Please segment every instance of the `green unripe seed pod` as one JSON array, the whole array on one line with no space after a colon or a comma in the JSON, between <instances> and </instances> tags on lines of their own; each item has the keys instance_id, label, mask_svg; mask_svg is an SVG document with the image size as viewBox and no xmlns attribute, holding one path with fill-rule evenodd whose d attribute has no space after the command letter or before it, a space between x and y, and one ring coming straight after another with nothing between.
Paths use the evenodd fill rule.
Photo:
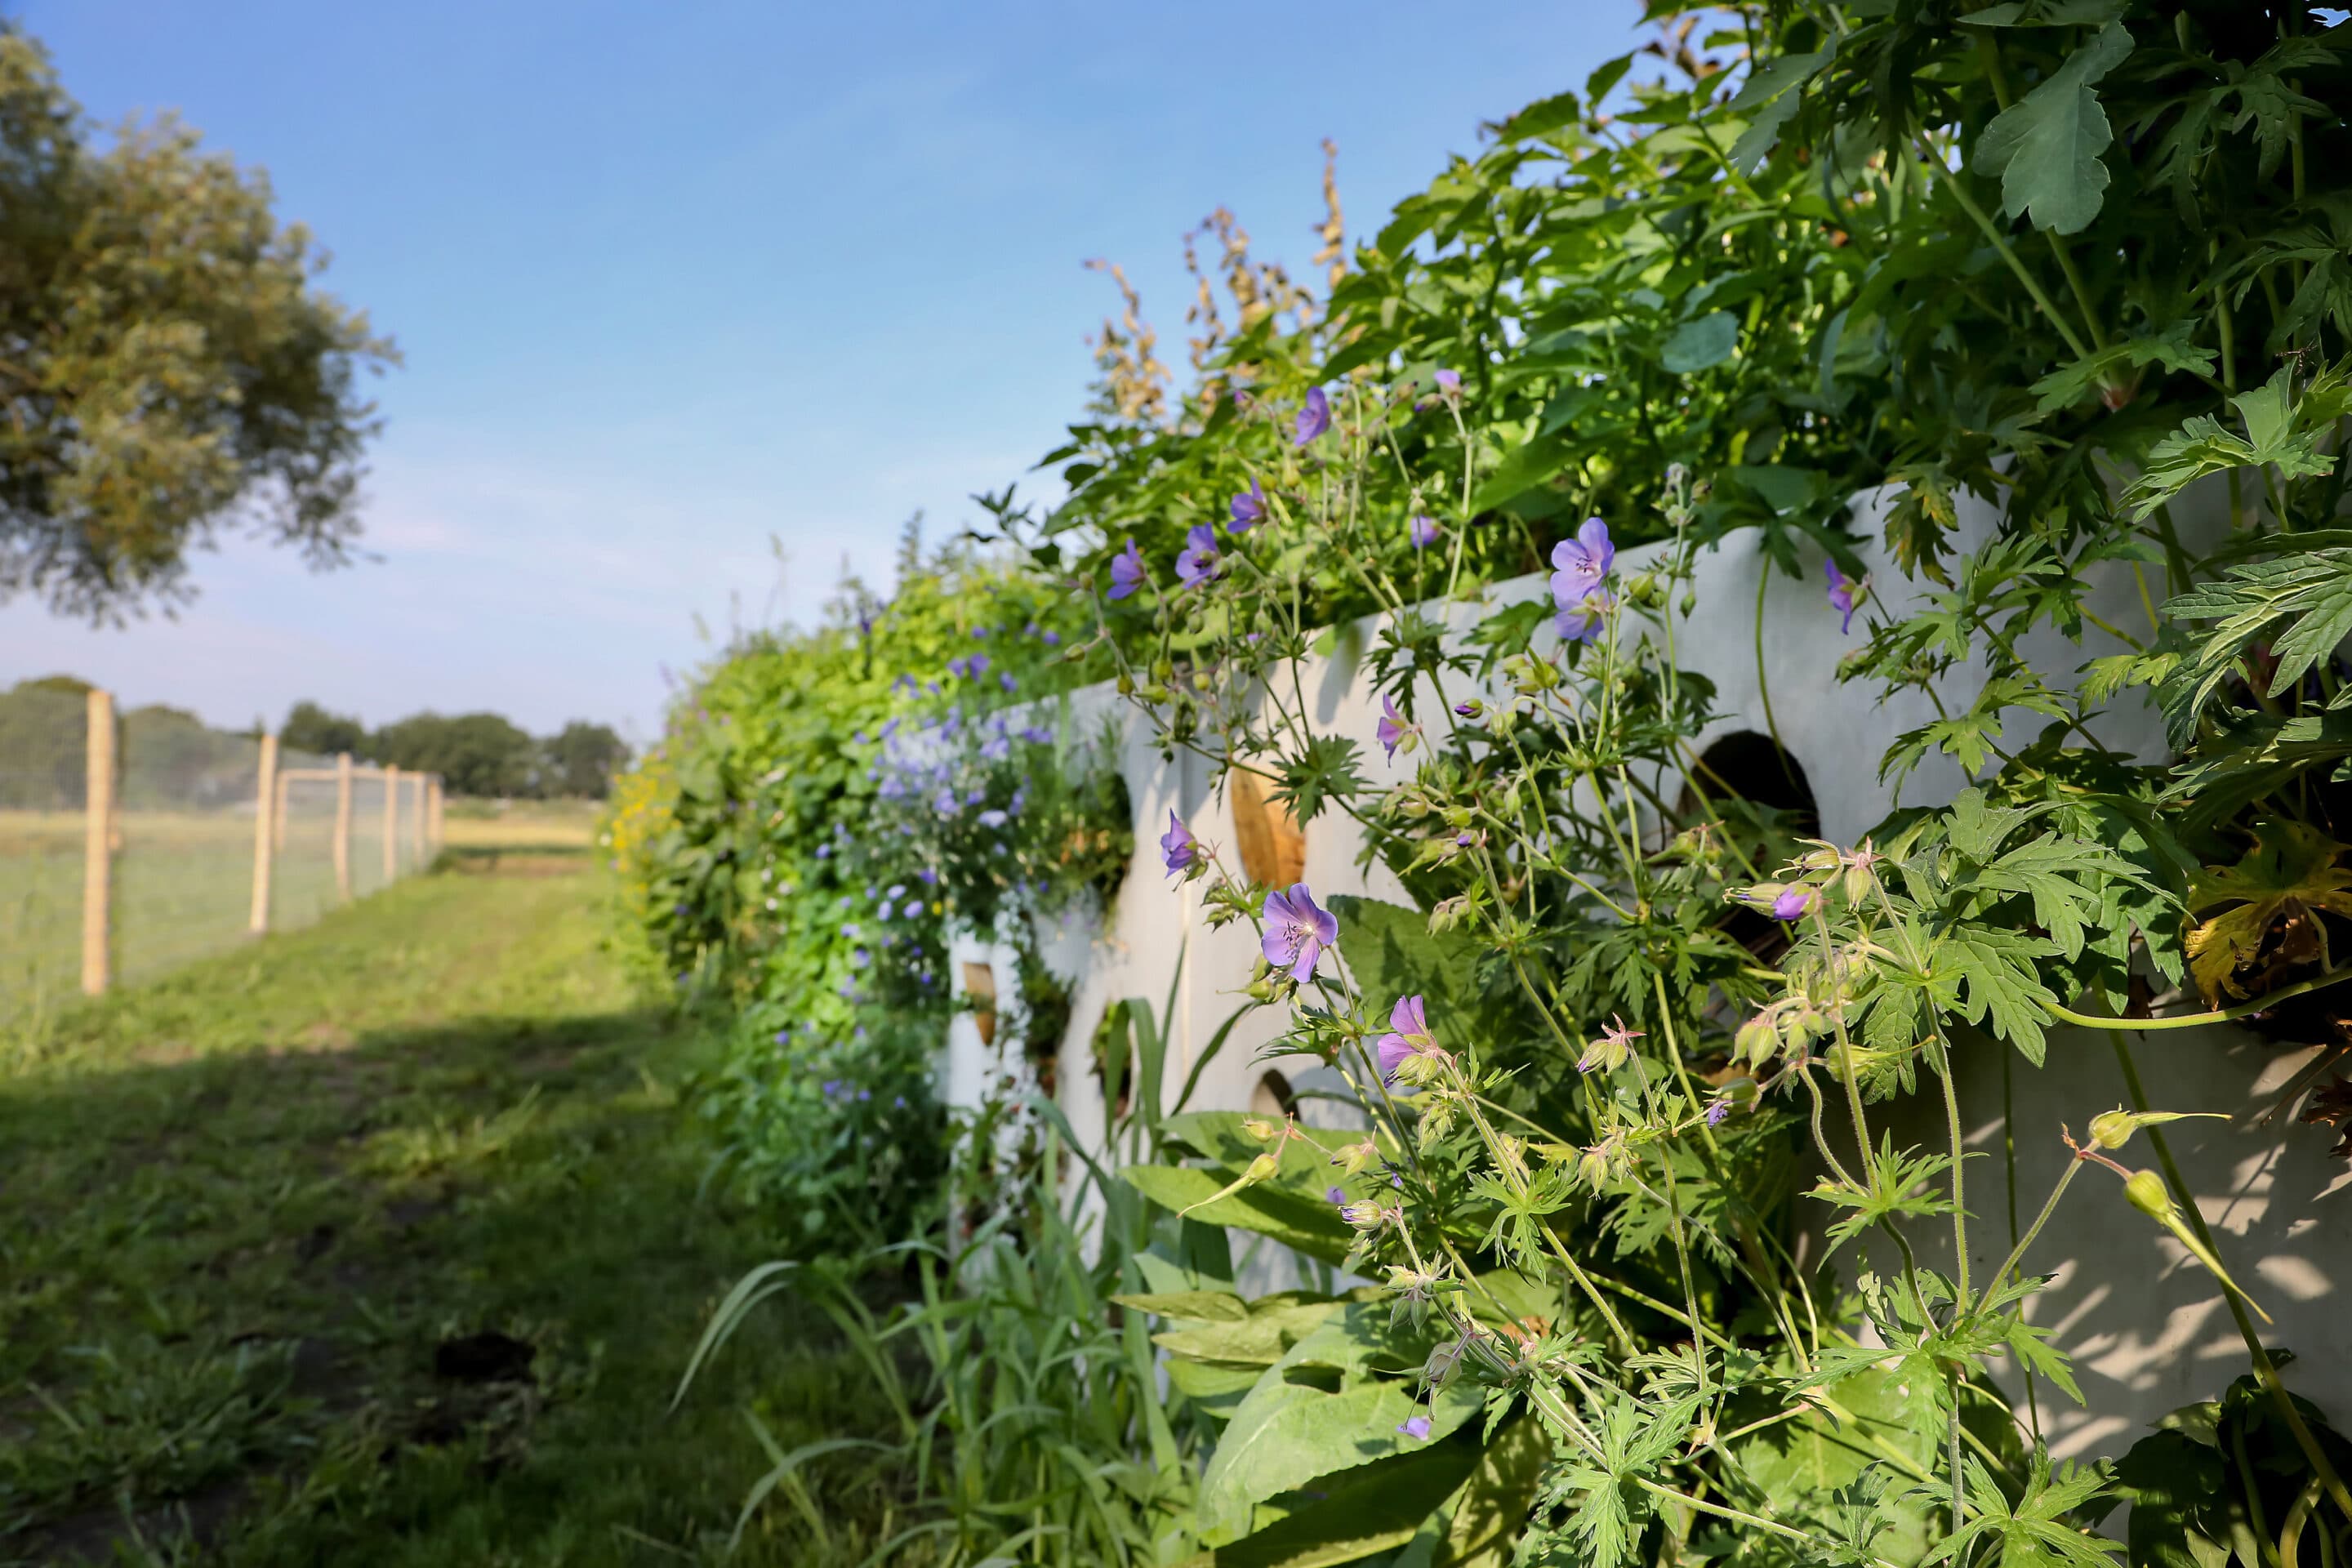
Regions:
<instances>
[{"instance_id":1,"label":"green unripe seed pod","mask_svg":"<svg viewBox=\"0 0 2352 1568\"><path fill-rule=\"evenodd\" d=\"M2137 1128L2137 1118L2118 1109L2097 1115L2090 1121L2089 1133L2092 1142L2100 1148L2113 1150L2125 1146Z\"/></svg>"},{"instance_id":2,"label":"green unripe seed pod","mask_svg":"<svg viewBox=\"0 0 2352 1568\"><path fill-rule=\"evenodd\" d=\"M2135 1207L2161 1223L2171 1223L2176 1210L2162 1176L2154 1170L2141 1170L2131 1176L2125 1184L2125 1195Z\"/></svg>"}]
</instances>

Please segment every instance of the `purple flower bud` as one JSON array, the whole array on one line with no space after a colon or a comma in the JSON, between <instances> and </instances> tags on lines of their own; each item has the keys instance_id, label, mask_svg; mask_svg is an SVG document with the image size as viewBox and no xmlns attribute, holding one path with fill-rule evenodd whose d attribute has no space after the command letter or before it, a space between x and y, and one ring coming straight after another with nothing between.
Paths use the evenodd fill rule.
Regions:
<instances>
[{"instance_id":1,"label":"purple flower bud","mask_svg":"<svg viewBox=\"0 0 2352 1568\"><path fill-rule=\"evenodd\" d=\"M1807 884L1790 884L1781 891L1772 904L1770 912L1774 918L1785 921L1794 921L1811 912L1818 901L1818 890Z\"/></svg>"},{"instance_id":2,"label":"purple flower bud","mask_svg":"<svg viewBox=\"0 0 2352 1568\"><path fill-rule=\"evenodd\" d=\"M1171 809L1169 829L1160 839L1166 872L1171 875L1189 870L1199 859L1199 849L1195 837Z\"/></svg>"},{"instance_id":3,"label":"purple flower bud","mask_svg":"<svg viewBox=\"0 0 2352 1568\"><path fill-rule=\"evenodd\" d=\"M1257 480L1253 479L1248 491L1234 495L1229 504L1230 520L1228 531L1237 537L1265 521L1266 511L1265 497Z\"/></svg>"},{"instance_id":4,"label":"purple flower bud","mask_svg":"<svg viewBox=\"0 0 2352 1568\"><path fill-rule=\"evenodd\" d=\"M1459 398L1461 388L1461 379L1459 372L1450 369L1440 369L1434 372L1433 379L1440 393L1449 399Z\"/></svg>"},{"instance_id":5,"label":"purple flower bud","mask_svg":"<svg viewBox=\"0 0 2352 1568\"><path fill-rule=\"evenodd\" d=\"M1417 515L1409 520L1408 529L1410 541L1414 550L1423 549L1436 541L1440 534L1440 527L1433 517Z\"/></svg>"},{"instance_id":6,"label":"purple flower bud","mask_svg":"<svg viewBox=\"0 0 2352 1568\"><path fill-rule=\"evenodd\" d=\"M1409 1057L1432 1053L1438 1049L1426 1022L1424 998L1418 994L1401 998L1392 1008L1391 1019L1391 1032L1381 1037L1376 1044L1377 1061L1384 1080L1393 1087L1397 1069Z\"/></svg>"},{"instance_id":7,"label":"purple flower bud","mask_svg":"<svg viewBox=\"0 0 2352 1568\"><path fill-rule=\"evenodd\" d=\"M1344 1190L1339 1186L1333 1185L1327 1190L1327 1199L1336 1206L1344 1208L1349 1200Z\"/></svg>"},{"instance_id":8,"label":"purple flower bud","mask_svg":"<svg viewBox=\"0 0 2352 1568\"><path fill-rule=\"evenodd\" d=\"M1432 1429L1432 1418L1423 1415L1414 1415L1395 1428L1397 1432L1417 1441L1427 1440Z\"/></svg>"},{"instance_id":9,"label":"purple flower bud","mask_svg":"<svg viewBox=\"0 0 2352 1568\"><path fill-rule=\"evenodd\" d=\"M1297 416L1295 444L1301 447L1308 446L1329 429L1331 419L1328 398L1322 388L1318 386L1308 391L1302 407Z\"/></svg>"},{"instance_id":10,"label":"purple flower bud","mask_svg":"<svg viewBox=\"0 0 2352 1568\"><path fill-rule=\"evenodd\" d=\"M1061 639L1057 631L1048 628L1040 634L1042 639L1048 647L1055 647L1059 645Z\"/></svg>"},{"instance_id":11,"label":"purple flower bud","mask_svg":"<svg viewBox=\"0 0 2352 1568\"><path fill-rule=\"evenodd\" d=\"M1573 605L1560 608L1555 616L1555 628L1564 642L1591 643L1598 638L1612 603L1607 593L1593 593Z\"/></svg>"},{"instance_id":12,"label":"purple flower bud","mask_svg":"<svg viewBox=\"0 0 2352 1568\"><path fill-rule=\"evenodd\" d=\"M1384 693L1382 700L1382 711L1376 727L1376 739L1383 747L1389 758L1392 760L1400 744L1409 737L1418 733L1418 727L1409 722L1395 707L1391 697Z\"/></svg>"},{"instance_id":13,"label":"purple flower bud","mask_svg":"<svg viewBox=\"0 0 2352 1568\"><path fill-rule=\"evenodd\" d=\"M1860 599L1869 593L1869 579L1866 575L1858 583L1846 578L1833 561L1824 563L1829 585L1827 598L1832 606L1842 613L1841 635L1850 635L1851 623Z\"/></svg>"},{"instance_id":14,"label":"purple flower bud","mask_svg":"<svg viewBox=\"0 0 2352 1568\"><path fill-rule=\"evenodd\" d=\"M1150 580L1148 569L1133 538L1127 539L1125 551L1113 558L1110 566L1111 587L1108 595L1113 601L1129 597Z\"/></svg>"}]
</instances>

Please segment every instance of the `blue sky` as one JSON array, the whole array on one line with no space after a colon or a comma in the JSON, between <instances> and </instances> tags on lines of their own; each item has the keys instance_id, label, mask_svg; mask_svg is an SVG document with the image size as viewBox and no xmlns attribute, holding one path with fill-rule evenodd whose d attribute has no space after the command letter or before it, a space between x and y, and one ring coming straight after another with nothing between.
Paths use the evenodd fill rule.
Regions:
<instances>
[{"instance_id":1,"label":"blue sky","mask_svg":"<svg viewBox=\"0 0 2352 1568\"><path fill-rule=\"evenodd\" d=\"M1167 344L1183 337L1180 235L1221 203L1235 210L1261 253L1306 272L1319 210L1320 138L1334 137L1351 238L1476 142L1477 124L1569 86L1634 41L1635 0L1478 5L613 5L578 0L350 6L239 0L0 0L50 47L66 85L102 123L173 108L214 145L270 172L283 216L307 222L335 257L326 283L398 339L406 364L376 384L387 425L365 503L371 563L315 577L289 555L235 542L196 562L200 599L177 618L95 633L21 601L0 609L0 683L61 669L238 725L309 696L376 723L421 708L503 710L537 731L588 716L647 739L659 728L663 666L690 668L730 624L812 616L844 565L882 576L901 521L921 508L938 529L970 518L969 493L1022 479L1080 405L1091 366L1084 341L1117 297L1082 261L1103 255L1127 266Z\"/></svg>"}]
</instances>

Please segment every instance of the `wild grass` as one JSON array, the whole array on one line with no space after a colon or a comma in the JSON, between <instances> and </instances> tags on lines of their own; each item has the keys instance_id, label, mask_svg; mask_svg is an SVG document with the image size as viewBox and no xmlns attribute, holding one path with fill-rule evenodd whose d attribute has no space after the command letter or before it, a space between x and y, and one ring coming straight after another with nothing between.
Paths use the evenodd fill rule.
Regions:
<instances>
[{"instance_id":1,"label":"wild grass","mask_svg":"<svg viewBox=\"0 0 2352 1568\"><path fill-rule=\"evenodd\" d=\"M772 1253L779 1226L701 1191L709 1154L677 1100L705 1048L693 1033L635 988L632 957L602 916L596 877L575 857L552 874L419 877L323 920L36 1023L0 1031L0 1563L114 1562L276 1564L608 1564L717 1561L747 1491L770 1466L762 1440L784 1446L888 1433L870 1377L817 1311L782 1302L738 1332L720 1378L706 1378L674 1415L667 1399L711 1311L749 1264ZM878 1539L892 1516L896 1479L873 1464L841 1468L824 1501L826 1544ZM824 1563L805 1521L780 1513L753 1519L732 1562Z\"/></svg>"}]
</instances>

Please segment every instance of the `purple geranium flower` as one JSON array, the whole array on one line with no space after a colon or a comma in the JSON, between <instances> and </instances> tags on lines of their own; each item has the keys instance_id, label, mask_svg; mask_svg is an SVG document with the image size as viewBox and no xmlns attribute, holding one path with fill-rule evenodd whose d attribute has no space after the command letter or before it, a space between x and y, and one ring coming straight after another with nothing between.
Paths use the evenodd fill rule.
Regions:
<instances>
[{"instance_id":1,"label":"purple geranium flower","mask_svg":"<svg viewBox=\"0 0 2352 1568\"><path fill-rule=\"evenodd\" d=\"M1710 1127L1718 1126L1727 1119L1732 1109L1730 1099L1718 1097L1710 1103L1705 1113L1705 1120Z\"/></svg>"},{"instance_id":2,"label":"purple geranium flower","mask_svg":"<svg viewBox=\"0 0 2352 1568\"><path fill-rule=\"evenodd\" d=\"M1378 721L1376 733L1379 743L1383 746L1389 757L1392 760L1400 744L1418 732L1418 727L1409 722L1394 705L1392 698L1383 693L1381 715Z\"/></svg>"},{"instance_id":3,"label":"purple geranium flower","mask_svg":"<svg viewBox=\"0 0 2352 1568\"><path fill-rule=\"evenodd\" d=\"M1440 527L1433 518L1424 515L1416 515L1409 520L1408 530L1410 542L1416 550L1423 549L1436 541L1440 534Z\"/></svg>"},{"instance_id":4,"label":"purple geranium flower","mask_svg":"<svg viewBox=\"0 0 2352 1568\"><path fill-rule=\"evenodd\" d=\"M1614 550L1605 521L1594 516L1584 522L1574 538L1562 541L1555 546L1551 558L1555 571L1549 582L1557 608L1568 611L1596 591L1613 568Z\"/></svg>"},{"instance_id":5,"label":"purple geranium flower","mask_svg":"<svg viewBox=\"0 0 2352 1568\"><path fill-rule=\"evenodd\" d=\"M1410 1057L1433 1052L1436 1047L1426 1024L1424 998L1420 994L1401 998L1393 1006L1390 1021L1393 1031L1381 1037L1376 1044L1377 1058L1384 1081L1393 1085L1397 1068Z\"/></svg>"},{"instance_id":6,"label":"purple geranium flower","mask_svg":"<svg viewBox=\"0 0 2352 1568\"><path fill-rule=\"evenodd\" d=\"M1302 447L1310 444L1329 429L1331 422L1328 399L1320 386L1309 389L1296 420L1296 445Z\"/></svg>"},{"instance_id":7,"label":"purple geranium flower","mask_svg":"<svg viewBox=\"0 0 2352 1568\"><path fill-rule=\"evenodd\" d=\"M1461 377L1459 372L1450 369L1440 369L1434 372L1433 379L1440 393L1449 399L1459 397L1461 387Z\"/></svg>"},{"instance_id":8,"label":"purple geranium flower","mask_svg":"<svg viewBox=\"0 0 2352 1568\"><path fill-rule=\"evenodd\" d=\"M1858 583L1845 577L1833 560L1824 563L1829 586L1827 595L1830 605L1842 613L1841 635L1850 635L1851 621L1856 610L1858 600L1868 594L1869 581L1867 575Z\"/></svg>"},{"instance_id":9,"label":"purple geranium flower","mask_svg":"<svg viewBox=\"0 0 2352 1568\"><path fill-rule=\"evenodd\" d=\"M1426 1415L1414 1415L1396 1427L1397 1432L1417 1441L1427 1439L1432 1429L1432 1419Z\"/></svg>"},{"instance_id":10,"label":"purple geranium flower","mask_svg":"<svg viewBox=\"0 0 2352 1568\"><path fill-rule=\"evenodd\" d=\"M1009 820L1008 815L1003 809L989 809L980 813L977 819L982 825L992 828L1003 828Z\"/></svg>"},{"instance_id":11,"label":"purple geranium flower","mask_svg":"<svg viewBox=\"0 0 2352 1568\"><path fill-rule=\"evenodd\" d=\"M909 899L904 905L901 911L903 917L910 919L919 916L923 911L924 906L920 900Z\"/></svg>"},{"instance_id":12,"label":"purple geranium flower","mask_svg":"<svg viewBox=\"0 0 2352 1568\"><path fill-rule=\"evenodd\" d=\"M1133 539L1129 536L1124 552L1113 558L1110 566L1111 587L1108 596L1115 601L1130 595L1149 580L1148 568Z\"/></svg>"},{"instance_id":13,"label":"purple geranium flower","mask_svg":"<svg viewBox=\"0 0 2352 1568\"><path fill-rule=\"evenodd\" d=\"M1236 537L1265 521L1265 500L1258 481L1253 479L1248 491L1235 494L1231 500L1229 531Z\"/></svg>"},{"instance_id":14,"label":"purple geranium flower","mask_svg":"<svg viewBox=\"0 0 2352 1568\"><path fill-rule=\"evenodd\" d=\"M1598 637L1612 602L1606 593L1593 595L1577 604L1560 606L1555 619L1555 628L1564 641L1590 643Z\"/></svg>"},{"instance_id":15,"label":"purple geranium flower","mask_svg":"<svg viewBox=\"0 0 2352 1568\"><path fill-rule=\"evenodd\" d=\"M1058 632L1053 629L1049 628L1040 634L1042 639L1048 647L1058 646L1060 639Z\"/></svg>"},{"instance_id":16,"label":"purple geranium flower","mask_svg":"<svg viewBox=\"0 0 2352 1568\"><path fill-rule=\"evenodd\" d=\"M1262 944L1265 959L1277 969L1286 970L1295 981L1304 984L1311 975L1322 952L1337 943L1338 921L1316 903L1308 888L1302 880L1285 891L1268 891L1264 903L1265 931Z\"/></svg>"},{"instance_id":17,"label":"purple geranium flower","mask_svg":"<svg viewBox=\"0 0 2352 1568\"><path fill-rule=\"evenodd\" d=\"M1327 1199L1336 1206L1344 1208L1350 1200L1343 1189L1334 1184L1327 1190Z\"/></svg>"},{"instance_id":18,"label":"purple geranium flower","mask_svg":"<svg viewBox=\"0 0 2352 1568\"><path fill-rule=\"evenodd\" d=\"M1814 908L1819 897L1818 890L1809 885L1800 883L1790 885L1780 892L1773 901L1770 912L1774 918L1785 921L1794 921L1808 914Z\"/></svg>"},{"instance_id":19,"label":"purple geranium flower","mask_svg":"<svg viewBox=\"0 0 2352 1568\"><path fill-rule=\"evenodd\" d=\"M1169 830L1160 839L1166 871L1171 875L1190 869L1199 859L1200 854L1195 837L1171 809Z\"/></svg>"},{"instance_id":20,"label":"purple geranium flower","mask_svg":"<svg viewBox=\"0 0 2352 1568\"><path fill-rule=\"evenodd\" d=\"M1215 574L1220 563L1220 555L1215 542L1213 529L1207 524L1199 524L1188 530L1186 547L1178 554L1175 569L1179 579L1189 586Z\"/></svg>"}]
</instances>

